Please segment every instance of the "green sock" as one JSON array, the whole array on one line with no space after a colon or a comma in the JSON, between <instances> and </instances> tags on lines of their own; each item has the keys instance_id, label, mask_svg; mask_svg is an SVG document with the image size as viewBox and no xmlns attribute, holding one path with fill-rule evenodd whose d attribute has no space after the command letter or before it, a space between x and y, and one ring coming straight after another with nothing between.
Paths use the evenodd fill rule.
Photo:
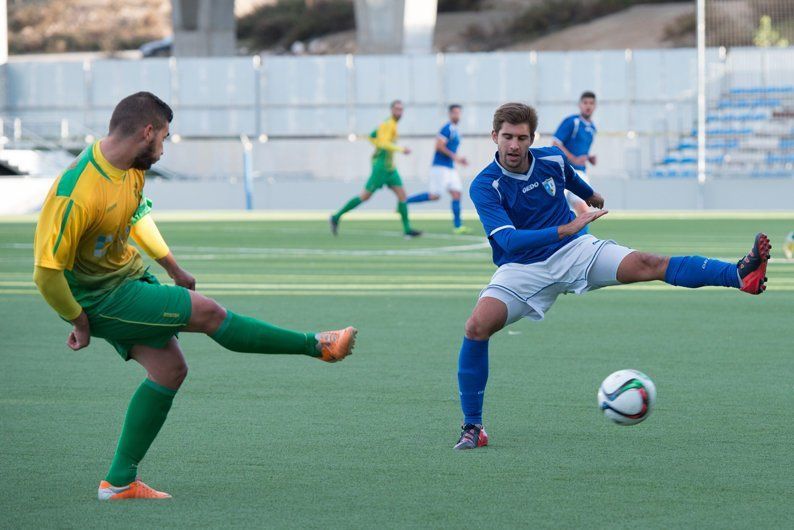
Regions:
<instances>
[{"instance_id":1,"label":"green sock","mask_svg":"<svg viewBox=\"0 0 794 530\"><path fill-rule=\"evenodd\" d=\"M146 378L132 396L114 458L105 480L115 486L124 486L134 481L136 477L138 465L151 445L165 421L172 404L176 391L164 387Z\"/></svg>"},{"instance_id":2,"label":"green sock","mask_svg":"<svg viewBox=\"0 0 794 530\"><path fill-rule=\"evenodd\" d=\"M226 349L233 351L247 353L274 354L303 354L317 357L321 354L316 350L317 341L312 333L301 333L283 329L253 318L239 315L227 310L227 317L211 338Z\"/></svg>"},{"instance_id":3,"label":"green sock","mask_svg":"<svg viewBox=\"0 0 794 530\"><path fill-rule=\"evenodd\" d=\"M411 229L408 217L408 210L406 202L398 202L398 211L401 217L402 222L404 231L404 233L408 233Z\"/></svg>"},{"instance_id":4,"label":"green sock","mask_svg":"<svg viewBox=\"0 0 794 530\"><path fill-rule=\"evenodd\" d=\"M338 221L341 217L343 215L347 212L355 208L363 202L359 196L355 196L355 197L351 199L334 215L334 219Z\"/></svg>"}]
</instances>

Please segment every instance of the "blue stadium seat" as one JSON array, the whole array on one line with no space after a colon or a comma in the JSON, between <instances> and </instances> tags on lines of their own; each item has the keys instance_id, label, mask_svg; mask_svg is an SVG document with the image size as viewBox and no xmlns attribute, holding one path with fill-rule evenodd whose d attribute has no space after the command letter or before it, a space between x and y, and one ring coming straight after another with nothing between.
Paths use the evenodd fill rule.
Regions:
<instances>
[{"instance_id":1,"label":"blue stadium seat","mask_svg":"<svg viewBox=\"0 0 794 530\"><path fill-rule=\"evenodd\" d=\"M730 108L752 108L775 107L780 107L782 103L780 99L762 99L740 100L726 100L724 99L719 101L718 107L719 109Z\"/></svg>"},{"instance_id":2,"label":"blue stadium seat","mask_svg":"<svg viewBox=\"0 0 794 530\"><path fill-rule=\"evenodd\" d=\"M762 86L734 87L725 92L706 115L707 129L707 165L721 168L714 175L737 176L757 178L794 178L794 130L789 113L794 112L794 85L780 86ZM697 125L691 129L689 135L678 140L648 174L652 178L696 178Z\"/></svg>"},{"instance_id":3,"label":"blue stadium seat","mask_svg":"<svg viewBox=\"0 0 794 530\"><path fill-rule=\"evenodd\" d=\"M794 86L773 86L771 87L755 87L735 88L729 89L729 94L734 95L772 94L794 94Z\"/></svg>"},{"instance_id":4,"label":"blue stadium seat","mask_svg":"<svg viewBox=\"0 0 794 530\"><path fill-rule=\"evenodd\" d=\"M767 163L772 164L794 164L794 154L778 154L770 153L767 157Z\"/></svg>"}]
</instances>

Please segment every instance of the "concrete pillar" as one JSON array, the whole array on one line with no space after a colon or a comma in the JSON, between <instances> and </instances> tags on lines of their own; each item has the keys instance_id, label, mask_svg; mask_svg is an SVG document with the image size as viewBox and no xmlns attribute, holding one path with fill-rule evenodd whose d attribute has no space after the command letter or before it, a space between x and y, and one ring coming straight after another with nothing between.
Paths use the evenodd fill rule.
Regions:
<instances>
[{"instance_id":1,"label":"concrete pillar","mask_svg":"<svg viewBox=\"0 0 794 530\"><path fill-rule=\"evenodd\" d=\"M437 12L437 0L405 0L405 7L403 21L403 54L428 54L433 52L433 41Z\"/></svg>"},{"instance_id":2,"label":"concrete pillar","mask_svg":"<svg viewBox=\"0 0 794 530\"><path fill-rule=\"evenodd\" d=\"M172 15L174 34L173 56L183 57L236 56L236 23L234 13L234 0L172 0Z\"/></svg>"},{"instance_id":3,"label":"concrete pillar","mask_svg":"<svg viewBox=\"0 0 794 530\"><path fill-rule=\"evenodd\" d=\"M7 82L7 68L6 64L8 59L8 37L7 14L7 0L0 0L0 110L5 111L8 105L6 88ZM4 136L4 126L0 123L0 137ZM3 144L0 142L0 150L3 150Z\"/></svg>"},{"instance_id":4,"label":"concrete pillar","mask_svg":"<svg viewBox=\"0 0 794 530\"><path fill-rule=\"evenodd\" d=\"M7 0L0 0L0 65L5 64L8 59L8 34L7 11Z\"/></svg>"},{"instance_id":5,"label":"concrete pillar","mask_svg":"<svg viewBox=\"0 0 794 530\"><path fill-rule=\"evenodd\" d=\"M424 54L432 52L437 9L437 0L355 0L355 10L358 52L365 54Z\"/></svg>"}]
</instances>

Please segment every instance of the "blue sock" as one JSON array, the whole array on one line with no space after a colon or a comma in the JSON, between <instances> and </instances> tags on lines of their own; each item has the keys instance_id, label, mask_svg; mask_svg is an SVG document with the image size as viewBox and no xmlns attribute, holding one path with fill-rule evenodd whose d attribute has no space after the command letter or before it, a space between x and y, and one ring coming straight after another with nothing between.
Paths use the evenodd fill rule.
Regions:
<instances>
[{"instance_id":1,"label":"blue sock","mask_svg":"<svg viewBox=\"0 0 794 530\"><path fill-rule=\"evenodd\" d=\"M460 200L451 200L451 206L453 214L453 223L455 228L459 228L461 225L461 215Z\"/></svg>"},{"instance_id":2,"label":"blue sock","mask_svg":"<svg viewBox=\"0 0 794 530\"><path fill-rule=\"evenodd\" d=\"M459 356L458 376L461 404L464 415L464 424L482 424L482 410L485 390L488 374L488 340L483 341L471 340L464 337Z\"/></svg>"},{"instance_id":3,"label":"blue sock","mask_svg":"<svg viewBox=\"0 0 794 530\"><path fill-rule=\"evenodd\" d=\"M419 193L411 196L407 198L406 203L426 202L430 200L429 193L425 192L423 193Z\"/></svg>"},{"instance_id":4,"label":"blue sock","mask_svg":"<svg viewBox=\"0 0 794 530\"><path fill-rule=\"evenodd\" d=\"M737 268L735 264L725 262L700 256L680 256L671 258L665 274L665 282L671 285L694 288L705 286L718 286L740 288L741 284L738 275Z\"/></svg>"}]
</instances>

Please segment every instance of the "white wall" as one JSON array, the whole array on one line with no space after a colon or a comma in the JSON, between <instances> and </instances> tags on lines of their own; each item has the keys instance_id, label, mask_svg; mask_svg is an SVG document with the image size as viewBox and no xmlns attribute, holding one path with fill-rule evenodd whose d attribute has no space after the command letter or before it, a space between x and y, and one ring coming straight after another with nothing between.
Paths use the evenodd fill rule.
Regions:
<instances>
[{"instance_id":1,"label":"white wall","mask_svg":"<svg viewBox=\"0 0 794 530\"><path fill-rule=\"evenodd\" d=\"M508 100L525 101L537 106L544 129L552 130L563 117L575 111L579 95L585 90L595 90L599 99L598 129L604 133L658 132L660 119L676 130L691 128L695 87L695 52L692 48L667 50L546 52L511 52L414 55L347 56L190 58L155 58L140 60L106 59L87 61L29 61L15 57L6 67L8 92L1 104L5 115L22 118L37 134L58 136L62 117L101 133L105 131L112 108L119 99L138 90L153 91L174 107L176 114L172 131L188 137L215 137L264 134L286 137L346 137L349 133L368 134L388 113L388 102L400 98L406 103L406 114L400 128L403 136L435 134L444 120L448 103L459 103L465 106L463 127L471 134L489 132L494 107ZM717 50L711 50L708 57L717 62Z\"/></svg>"}]
</instances>

